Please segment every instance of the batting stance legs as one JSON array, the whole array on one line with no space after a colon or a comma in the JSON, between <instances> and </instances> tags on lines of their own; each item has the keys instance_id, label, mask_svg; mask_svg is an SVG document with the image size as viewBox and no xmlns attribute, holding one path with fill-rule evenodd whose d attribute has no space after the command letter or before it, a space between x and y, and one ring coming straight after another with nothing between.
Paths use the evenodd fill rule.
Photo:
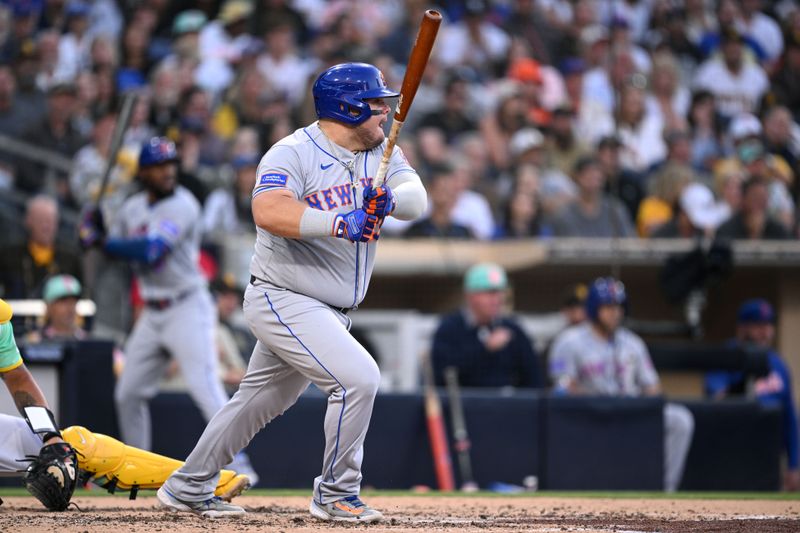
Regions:
<instances>
[{"instance_id":1,"label":"batting stance legs","mask_svg":"<svg viewBox=\"0 0 800 533\"><path fill-rule=\"evenodd\" d=\"M205 419L209 420L228 400L217 374L217 353L214 339L215 313L210 295L205 289L198 289L180 301L162 310L146 308L139 318L125 348L126 356L125 366L115 392L115 397L123 441L138 448L150 451L152 442L150 416L147 402L158 393L158 385L167 364L161 349L165 349L177 360L191 396L200 409Z\"/></svg>"},{"instance_id":2,"label":"batting stance legs","mask_svg":"<svg viewBox=\"0 0 800 533\"><path fill-rule=\"evenodd\" d=\"M359 494L364 441L380 379L378 366L366 351L347 331L348 318L319 301L293 292L259 283L256 287L249 285L245 295L244 314L258 340L247 373L234 397L210 422L183 468L176 471L164 487L181 500L195 502L206 500L212 495L220 465L228 464L235 452L245 446L264 425L290 407L311 382L329 396L324 426L326 443L322 474L314 482L314 500L322 504Z\"/></svg>"}]
</instances>

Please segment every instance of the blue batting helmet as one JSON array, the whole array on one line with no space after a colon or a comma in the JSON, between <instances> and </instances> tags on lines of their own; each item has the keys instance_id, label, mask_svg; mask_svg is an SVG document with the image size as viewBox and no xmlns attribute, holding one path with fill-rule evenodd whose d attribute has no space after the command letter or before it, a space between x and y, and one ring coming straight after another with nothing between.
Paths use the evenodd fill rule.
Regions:
<instances>
[{"instance_id":1,"label":"blue batting helmet","mask_svg":"<svg viewBox=\"0 0 800 533\"><path fill-rule=\"evenodd\" d=\"M399 93L387 88L384 77L380 70L372 65L364 63L345 63L331 67L322 73L315 82L312 90L315 103L315 107L318 118L326 118L336 120L346 124L356 126L366 121L371 115L371 110L365 99L375 98L398 97Z\"/></svg>"},{"instance_id":2,"label":"blue batting helmet","mask_svg":"<svg viewBox=\"0 0 800 533\"><path fill-rule=\"evenodd\" d=\"M175 144L167 138L161 137L154 137L144 144L139 155L139 168L178 161L178 156Z\"/></svg>"},{"instance_id":3,"label":"blue batting helmet","mask_svg":"<svg viewBox=\"0 0 800 533\"><path fill-rule=\"evenodd\" d=\"M604 305L618 305L626 307L627 299L625 289L623 283L611 277L596 279L589 288L588 294L585 301L587 315L592 320L597 320L599 308Z\"/></svg>"}]
</instances>

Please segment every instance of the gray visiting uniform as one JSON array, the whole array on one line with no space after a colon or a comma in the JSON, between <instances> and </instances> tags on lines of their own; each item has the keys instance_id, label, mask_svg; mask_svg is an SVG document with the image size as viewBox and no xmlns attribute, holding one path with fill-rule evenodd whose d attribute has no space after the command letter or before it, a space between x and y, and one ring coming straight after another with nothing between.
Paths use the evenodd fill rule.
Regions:
<instances>
[{"instance_id":1,"label":"gray visiting uniform","mask_svg":"<svg viewBox=\"0 0 800 533\"><path fill-rule=\"evenodd\" d=\"M125 365L115 391L115 397L122 439L128 444L147 450L151 448L151 428L148 402L158 391L158 383L169 363L162 350L167 351L178 363L190 393L206 420L210 420L228 399L216 372L217 354L215 340L216 310L198 265L199 250L202 228L200 223L201 209L195 197L183 187L177 187L173 195L149 205L147 192L136 193L124 203L109 232L110 237L129 238L159 235L171 248L163 259L153 266L133 262L142 298L152 305L145 305L125 345ZM155 301L159 302L158 309L151 304Z\"/></svg>"},{"instance_id":2,"label":"gray visiting uniform","mask_svg":"<svg viewBox=\"0 0 800 533\"><path fill-rule=\"evenodd\" d=\"M659 380L646 346L639 336L622 327L617 330L612 341L608 341L595 333L588 321L565 330L555 339L550 352L550 375L556 389L565 392L571 383L577 383L585 394L634 397L642 395L647 387L658 386ZM677 490L681 480L694 429L693 415L685 406L667 402L664 406L665 454L664 463L664 488L668 491Z\"/></svg>"},{"instance_id":3,"label":"gray visiting uniform","mask_svg":"<svg viewBox=\"0 0 800 533\"><path fill-rule=\"evenodd\" d=\"M324 426L326 443L321 474L314 481L314 499L322 505L360 492L364 441L380 379L378 366L368 352L348 333L350 322L345 313L363 300L373 268L376 242L358 243L332 237L303 239L282 238L259 228L250 272L254 276L244 296L244 314L258 341L238 392L210 423L186 462L165 484L167 490L184 501L202 501L212 496L220 468L269 421L286 411L312 382L329 397ZM368 151L353 153L331 145L316 122L280 141L267 152L259 165L254 197L268 190L287 189L313 208L345 213L362 206L364 188L376 173L385 144ZM391 187L411 181L421 182L398 148L394 150L385 181Z\"/></svg>"}]
</instances>

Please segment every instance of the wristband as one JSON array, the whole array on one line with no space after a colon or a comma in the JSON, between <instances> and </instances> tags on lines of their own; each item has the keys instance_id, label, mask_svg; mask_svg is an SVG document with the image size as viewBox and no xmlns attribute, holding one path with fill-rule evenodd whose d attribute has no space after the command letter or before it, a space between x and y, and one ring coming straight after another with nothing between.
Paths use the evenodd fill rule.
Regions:
<instances>
[{"instance_id":1,"label":"wristband","mask_svg":"<svg viewBox=\"0 0 800 533\"><path fill-rule=\"evenodd\" d=\"M335 235L336 220L339 216L337 213L324 211L312 208L306 208L301 217L299 230L301 238L329 237Z\"/></svg>"},{"instance_id":2,"label":"wristband","mask_svg":"<svg viewBox=\"0 0 800 533\"><path fill-rule=\"evenodd\" d=\"M23 414L25 419L33 433L41 436L43 441L46 441L53 437L57 437L61 438L61 434L57 427L53 413L48 408L39 406L28 406L23 409Z\"/></svg>"}]
</instances>

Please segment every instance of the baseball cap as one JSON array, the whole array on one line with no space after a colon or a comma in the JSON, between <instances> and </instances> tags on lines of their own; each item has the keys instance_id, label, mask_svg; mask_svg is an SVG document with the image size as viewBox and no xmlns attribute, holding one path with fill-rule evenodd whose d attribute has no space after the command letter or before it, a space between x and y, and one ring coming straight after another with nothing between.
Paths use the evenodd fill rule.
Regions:
<instances>
[{"instance_id":1,"label":"baseball cap","mask_svg":"<svg viewBox=\"0 0 800 533\"><path fill-rule=\"evenodd\" d=\"M11 319L13 314L11 306L6 302L0 298L0 324L6 323Z\"/></svg>"},{"instance_id":2,"label":"baseball cap","mask_svg":"<svg viewBox=\"0 0 800 533\"><path fill-rule=\"evenodd\" d=\"M738 158L743 164L748 165L764 157L766 153L763 143L757 139L752 139L738 145L736 151Z\"/></svg>"},{"instance_id":3,"label":"baseball cap","mask_svg":"<svg viewBox=\"0 0 800 533\"><path fill-rule=\"evenodd\" d=\"M464 290L469 293L476 292L495 291L507 289L508 283L507 276L505 270L500 266L494 263L482 263L472 266L467 272L464 279Z\"/></svg>"},{"instance_id":4,"label":"baseball cap","mask_svg":"<svg viewBox=\"0 0 800 533\"><path fill-rule=\"evenodd\" d=\"M61 298L72 297L78 298L80 296L82 289L80 282L74 276L67 274L61 274L53 277L48 280L44 287L43 294L43 298L46 303L50 303Z\"/></svg>"},{"instance_id":5,"label":"baseball cap","mask_svg":"<svg viewBox=\"0 0 800 533\"><path fill-rule=\"evenodd\" d=\"M688 217L694 227L702 229L715 229L727 219L730 213L725 205L718 205L715 200L713 193L707 186L699 183L690 183L683 190L680 196L679 202L681 208Z\"/></svg>"},{"instance_id":6,"label":"baseball cap","mask_svg":"<svg viewBox=\"0 0 800 533\"><path fill-rule=\"evenodd\" d=\"M223 6L217 18L226 25L232 24L241 20L245 19L251 15L253 11L253 6L249 1L243 0L228 0Z\"/></svg>"},{"instance_id":7,"label":"baseball cap","mask_svg":"<svg viewBox=\"0 0 800 533\"><path fill-rule=\"evenodd\" d=\"M539 62L531 58L520 58L510 65L508 72L508 77L520 82L524 82L541 83L543 79Z\"/></svg>"},{"instance_id":8,"label":"baseball cap","mask_svg":"<svg viewBox=\"0 0 800 533\"><path fill-rule=\"evenodd\" d=\"M172 31L174 35L178 35L195 32L199 32L207 22L207 17L201 10L187 10L178 14L173 23Z\"/></svg>"},{"instance_id":9,"label":"baseball cap","mask_svg":"<svg viewBox=\"0 0 800 533\"><path fill-rule=\"evenodd\" d=\"M79 0L73 0L67 4L65 11L65 15L67 18L76 17L85 17L89 15L90 10L90 6L86 3Z\"/></svg>"},{"instance_id":10,"label":"baseball cap","mask_svg":"<svg viewBox=\"0 0 800 533\"><path fill-rule=\"evenodd\" d=\"M734 142L741 140L747 137L756 136L760 136L762 132L762 125L758 118L749 113L742 113L732 119L728 130L730 136Z\"/></svg>"},{"instance_id":11,"label":"baseball cap","mask_svg":"<svg viewBox=\"0 0 800 533\"><path fill-rule=\"evenodd\" d=\"M775 323L776 316L773 307L764 299L758 298L744 301L739 308L737 315L737 322L741 324L752 323Z\"/></svg>"},{"instance_id":12,"label":"baseball cap","mask_svg":"<svg viewBox=\"0 0 800 533\"><path fill-rule=\"evenodd\" d=\"M562 307L567 307L584 306L588 293L588 288L586 284L582 283L577 283L577 284L570 286L563 296L562 303Z\"/></svg>"},{"instance_id":13,"label":"baseball cap","mask_svg":"<svg viewBox=\"0 0 800 533\"><path fill-rule=\"evenodd\" d=\"M597 43L608 40L608 32L606 28L599 24L594 24L583 29L580 33L580 41L586 46L592 46Z\"/></svg>"},{"instance_id":14,"label":"baseball cap","mask_svg":"<svg viewBox=\"0 0 800 533\"><path fill-rule=\"evenodd\" d=\"M509 148L512 157L516 157L531 149L543 146L544 142L544 136L538 129L532 128L525 128L515 132L510 141Z\"/></svg>"}]
</instances>

